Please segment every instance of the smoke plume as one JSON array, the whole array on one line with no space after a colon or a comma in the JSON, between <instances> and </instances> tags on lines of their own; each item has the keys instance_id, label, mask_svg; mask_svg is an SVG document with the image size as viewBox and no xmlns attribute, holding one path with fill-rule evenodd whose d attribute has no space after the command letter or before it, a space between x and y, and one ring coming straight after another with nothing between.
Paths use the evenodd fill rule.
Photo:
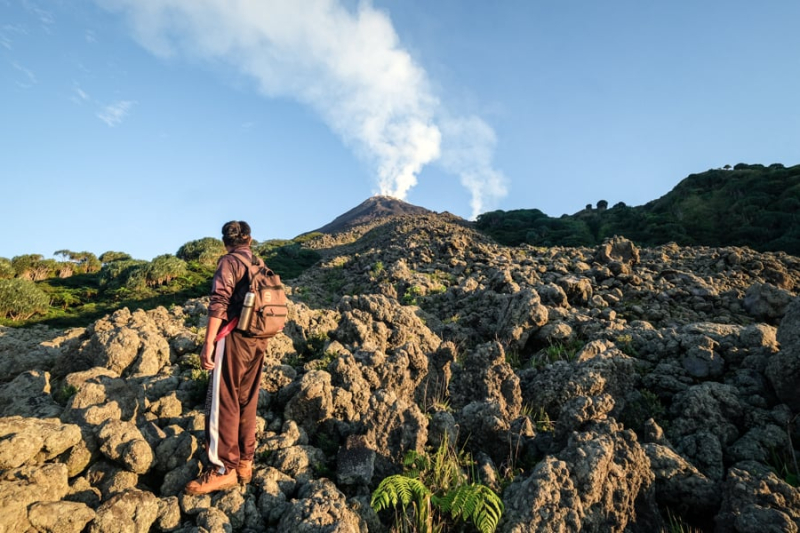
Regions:
<instances>
[{"instance_id":1,"label":"smoke plume","mask_svg":"<svg viewBox=\"0 0 800 533\"><path fill-rule=\"evenodd\" d=\"M439 121L442 105L432 90L426 73L401 46L389 16L364 0L352 11L336 0L96 0L106 9L124 13L138 42L155 54L225 63L254 78L264 95L291 97L313 108L347 145L375 167L380 193L404 199L424 166L443 157L445 168L460 175L462 183L472 194L472 215L476 216L487 200L494 200L502 190L502 176L491 168L491 147L478 146L481 155L475 160L475 145L482 138L494 142L494 131L477 119L454 120L444 127ZM475 129L477 123L479 138L472 136L458 126ZM442 153L443 144L454 149L452 154ZM443 139L443 131L453 139Z\"/></svg>"}]
</instances>

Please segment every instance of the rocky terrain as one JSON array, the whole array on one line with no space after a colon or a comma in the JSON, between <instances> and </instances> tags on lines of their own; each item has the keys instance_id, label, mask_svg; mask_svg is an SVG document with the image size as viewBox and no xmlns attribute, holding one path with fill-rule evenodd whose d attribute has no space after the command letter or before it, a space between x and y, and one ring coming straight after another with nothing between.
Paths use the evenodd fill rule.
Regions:
<instances>
[{"instance_id":1,"label":"rocky terrain","mask_svg":"<svg viewBox=\"0 0 800 533\"><path fill-rule=\"evenodd\" d=\"M186 496L181 487L201 471L204 377L196 362L206 320L207 298L169 309L120 310L83 329L59 331L44 328L0 329L0 532L229 531L357 532L392 530L393 513L371 511L370 495L384 477L400 472L404 454L451 442L471 455L482 482L499 492L506 507L498 531L799 531L800 519L797 460L800 433L800 259L782 253L757 253L745 248L663 247L641 250L620 236L594 248L501 247L450 215L422 214L375 221L311 241L324 260L290 283L291 315L285 333L270 341L259 403L259 446L252 485L207 496Z\"/></svg>"}]
</instances>

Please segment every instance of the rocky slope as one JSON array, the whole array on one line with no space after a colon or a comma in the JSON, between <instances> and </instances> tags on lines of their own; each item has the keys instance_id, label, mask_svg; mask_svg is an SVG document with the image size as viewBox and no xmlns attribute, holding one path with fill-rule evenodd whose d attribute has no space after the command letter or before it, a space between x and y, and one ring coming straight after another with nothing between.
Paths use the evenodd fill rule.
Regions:
<instances>
[{"instance_id":1,"label":"rocky slope","mask_svg":"<svg viewBox=\"0 0 800 533\"><path fill-rule=\"evenodd\" d=\"M496 245L452 216L427 214L376 221L312 242L325 259L291 284L291 319L284 333L270 342L259 404L260 433L257 466L251 486L202 497L186 496L180 489L202 469L203 375L195 366L205 323L207 298L170 309L119 311L83 329L57 331L40 328L0 331L0 531L390 531L392 513L377 515L369 508L369 494L385 476L399 472L403 455L452 439L474 457L483 482L500 492L505 505L500 531L654 531L691 527L712 531L797 531L800 526L800 491L795 487L800 436L800 259L741 248L637 248L621 237L596 248L510 248Z\"/></svg>"}]
</instances>

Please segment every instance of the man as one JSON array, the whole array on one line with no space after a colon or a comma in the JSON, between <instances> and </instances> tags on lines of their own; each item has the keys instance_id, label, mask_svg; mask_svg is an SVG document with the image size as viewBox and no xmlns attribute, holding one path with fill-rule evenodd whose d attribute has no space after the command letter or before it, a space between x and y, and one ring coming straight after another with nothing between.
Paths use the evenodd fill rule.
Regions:
<instances>
[{"instance_id":1,"label":"man","mask_svg":"<svg viewBox=\"0 0 800 533\"><path fill-rule=\"evenodd\" d=\"M203 494L234 487L240 482L246 484L251 480L255 447L256 413L264 355L268 339L248 337L234 328L244 297L248 290L247 269L244 263L232 255L236 254L249 264L252 257L250 227L245 221L230 221L222 227L223 243L229 253L221 258L213 278L209 308L209 321L204 344L201 351L201 368L211 371L206 402L206 444L209 466L197 479L187 484L184 490L189 494Z\"/></svg>"}]
</instances>

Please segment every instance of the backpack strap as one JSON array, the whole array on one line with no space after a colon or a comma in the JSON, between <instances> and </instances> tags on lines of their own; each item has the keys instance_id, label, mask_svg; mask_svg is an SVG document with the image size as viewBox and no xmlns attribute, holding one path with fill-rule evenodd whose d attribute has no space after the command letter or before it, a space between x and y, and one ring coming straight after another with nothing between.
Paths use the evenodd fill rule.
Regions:
<instances>
[{"instance_id":1,"label":"backpack strap","mask_svg":"<svg viewBox=\"0 0 800 533\"><path fill-rule=\"evenodd\" d=\"M246 256L235 252L230 252L229 254L237 259L247 270L249 278L248 279L252 281L253 275L253 269L257 269L262 267L266 269L266 275L271 277L275 273L268 267L266 265L261 258L254 254L251 255L250 263L246 263Z\"/></svg>"}]
</instances>

